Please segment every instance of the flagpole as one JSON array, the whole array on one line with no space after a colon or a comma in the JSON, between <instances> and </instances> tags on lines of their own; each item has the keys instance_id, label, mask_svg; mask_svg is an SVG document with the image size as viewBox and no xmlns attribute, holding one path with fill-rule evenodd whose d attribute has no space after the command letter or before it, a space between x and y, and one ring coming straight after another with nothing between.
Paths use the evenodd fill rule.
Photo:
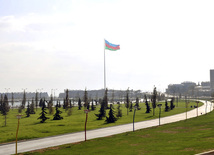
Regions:
<instances>
[{"instance_id":1,"label":"flagpole","mask_svg":"<svg viewBox=\"0 0 214 155\"><path fill-rule=\"evenodd\" d=\"M106 71L105 58L105 38L104 40L104 91L106 88Z\"/></svg>"}]
</instances>

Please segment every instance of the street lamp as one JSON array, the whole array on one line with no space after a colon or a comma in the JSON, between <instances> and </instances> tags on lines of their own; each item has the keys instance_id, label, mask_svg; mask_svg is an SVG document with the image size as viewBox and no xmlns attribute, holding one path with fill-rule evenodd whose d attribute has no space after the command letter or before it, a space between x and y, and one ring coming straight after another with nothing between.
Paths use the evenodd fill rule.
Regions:
<instances>
[{"instance_id":1,"label":"street lamp","mask_svg":"<svg viewBox=\"0 0 214 155\"><path fill-rule=\"evenodd\" d=\"M86 140L86 127L88 115L89 110L87 109L83 111L87 114L86 115L85 126L85 142Z\"/></svg>"},{"instance_id":2,"label":"street lamp","mask_svg":"<svg viewBox=\"0 0 214 155\"><path fill-rule=\"evenodd\" d=\"M197 105L197 118L198 116L198 105L199 101L196 101Z\"/></svg>"},{"instance_id":3,"label":"street lamp","mask_svg":"<svg viewBox=\"0 0 214 155\"><path fill-rule=\"evenodd\" d=\"M161 112L161 108L162 104L158 104L157 106L159 107L159 125L160 127L160 122Z\"/></svg>"},{"instance_id":4,"label":"street lamp","mask_svg":"<svg viewBox=\"0 0 214 155\"><path fill-rule=\"evenodd\" d=\"M189 102L186 102L186 121L187 119L187 110Z\"/></svg>"},{"instance_id":5,"label":"street lamp","mask_svg":"<svg viewBox=\"0 0 214 155\"><path fill-rule=\"evenodd\" d=\"M137 107L135 104L134 109L133 122L133 133L134 131L134 124L135 114Z\"/></svg>"},{"instance_id":6,"label":"street lamp","mask_svg":"<svg viewBox=\"0 0 214 155\"><path fill-rule=\"evenodd\" d=\"M18 122L16 134L16 155L17 155L17 142L18 136L19 124L19 120L22 118L20 117L24 115L18 114L20 115L16 115L18 120Z\"/></svg>"}]
</instances>

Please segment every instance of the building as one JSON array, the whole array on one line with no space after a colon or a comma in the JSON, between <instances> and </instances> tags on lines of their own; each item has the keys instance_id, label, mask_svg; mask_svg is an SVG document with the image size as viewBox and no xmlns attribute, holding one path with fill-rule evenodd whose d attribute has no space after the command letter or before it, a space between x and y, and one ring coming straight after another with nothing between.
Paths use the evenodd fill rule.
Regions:
<instances>
[{"instance_id":1,"label":"building","mask_svg":"<svg viewBox=\"0 0 214 155\"><path fill-rule=\"evenodd\" d=\"M212 93L214 90L214 70L212 68L210 71L210 89Z\"/></svg>"}]
</instances>

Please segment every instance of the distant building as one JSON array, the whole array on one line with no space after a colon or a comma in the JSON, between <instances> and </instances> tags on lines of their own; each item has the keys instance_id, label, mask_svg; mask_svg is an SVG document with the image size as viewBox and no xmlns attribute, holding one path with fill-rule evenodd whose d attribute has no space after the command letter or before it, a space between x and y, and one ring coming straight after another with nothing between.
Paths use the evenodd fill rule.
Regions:
<instances>
[{"instance_id":1,"label":"distant building","mask_svg":"<svg viewBox=\"0 0 214 155\"><path fill-rule=\"evenodd\" d=\"M210 71L210 87L212 93L214 90L214 70L212 68Z\"/></svg>"},{"instance_id":2,"label":"distant building","mask_svg":"<svg viewBox=\"0 0 214 155\"><path fill-rule=\"evenodd\" d=\"M180 94L182 95L186 95L188 92L189 94L192 89L193 91L196 85L196 83L188 81L186 81L180 84L172 84L168 85L168 89L167 87L166 92L168 94L179 96Z\"/></svg>"}]
</instances>

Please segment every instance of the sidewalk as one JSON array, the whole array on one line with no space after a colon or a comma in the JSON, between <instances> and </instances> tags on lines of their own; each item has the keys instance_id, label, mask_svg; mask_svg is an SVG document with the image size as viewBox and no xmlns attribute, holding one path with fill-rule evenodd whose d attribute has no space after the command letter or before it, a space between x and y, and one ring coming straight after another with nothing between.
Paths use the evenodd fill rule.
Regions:
<instances>
[{"instance_id":1,"label":"sidewalk","mask_svg":"<svg viewBox=\"0 0 214 155\"><path fill-rule=\"evenodd\" d=\"M66 134L62 135L43 138L31 140L20 142L18 142L18 153L25 152L40 149L54 146L77 142L84 141L84 132L78 132L76 133ZM126 132L133 131L133 125L134 124L131 123L127 124L116 126L98 129L87 131L87 140L96 138L109 136L117 134ZM160 121L161 125L170 123L175 122L186 119L186 113L187 112L171 116L163 117ZM145 121L135 123L135 130L147 128L160 125L159 124L159 119L155 119L151 120ZM15 153L15 143L9 143L11 144L0 145L0 155L4 155L13 154ZM207 108L206 106L206 102L204 101L200 101L204 103L204 105L198 108L198 116L203 115L207 112L207 113L213 110L213 104L209 102L207 102ZM197 117L197 108L195 108L195 109L188 112L187 113L187 119L195 117Z\"/></svg>"}]
</instances>

